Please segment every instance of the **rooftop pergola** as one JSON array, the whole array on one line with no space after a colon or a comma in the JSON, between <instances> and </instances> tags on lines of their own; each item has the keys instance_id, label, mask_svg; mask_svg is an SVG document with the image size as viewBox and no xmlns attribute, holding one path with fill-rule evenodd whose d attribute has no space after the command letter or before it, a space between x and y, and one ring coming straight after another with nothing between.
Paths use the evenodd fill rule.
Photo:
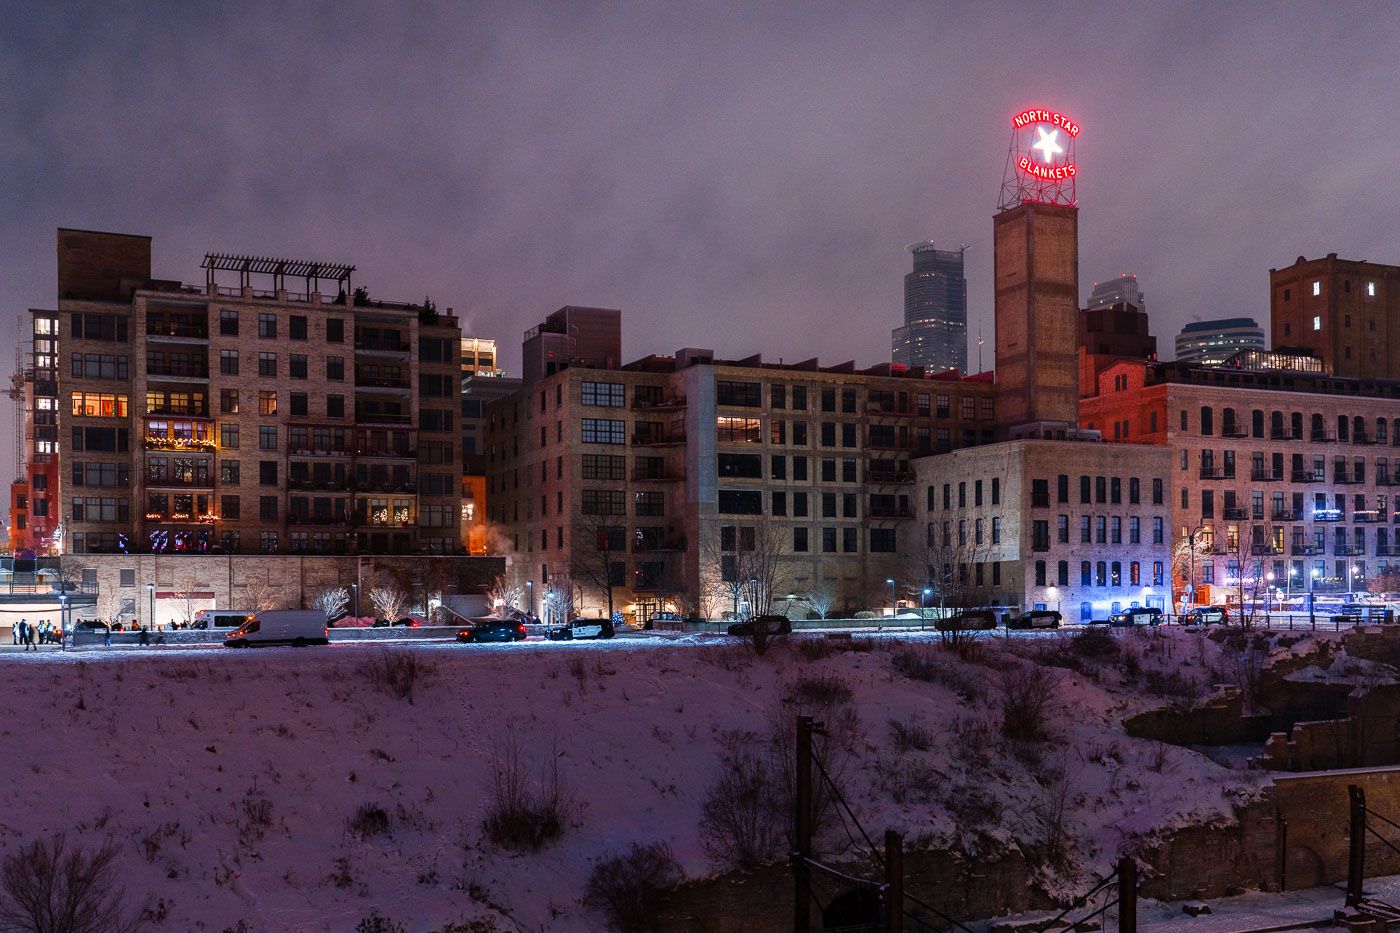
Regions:
<instances>
[{"instance_id":1,"label":"rooftop pergola","mask_svg":"<svg viewBox=\"0 0 1400 933\"><path fill-rule=\"evenodd\" d=\"M207 284L213 287L215 271L230 271L239 273L239 287L251 287L251 278L253 274L272 276L275 290L285 289L286 276L305 279L307 293L319 291L319 281L323 279L335 281L346 294L351 294L351 273L356 269L353 265L227 254L207 253L201 265L206 271Z\"/></svg>"}]
</instances>

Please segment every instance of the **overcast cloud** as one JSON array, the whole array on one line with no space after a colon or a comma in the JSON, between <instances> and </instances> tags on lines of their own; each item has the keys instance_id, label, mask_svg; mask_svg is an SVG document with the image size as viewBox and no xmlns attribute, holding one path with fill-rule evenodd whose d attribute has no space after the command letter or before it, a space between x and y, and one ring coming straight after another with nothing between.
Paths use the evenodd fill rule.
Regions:
<instances>
[{"instance_id":1,"label":"overcast cloud","mask_svg":"<svg viewBox=\"0 0 1400 933\"><path fill-rule=\"evenodd\" d=\"M1395 208L1400 19L1388 3L583 3L6 3L0 14L0 111L2 336L12 337L18 312L55 304L54 228L66 226L152 235L156 276L201 282L204 251L230 251L354 263L373 296L455 307L468 333L501 340L506 367L518 371L520 332L565 303L622 308L626 359L687 346L713 347L719 355L876 363L889 358L889 330L900 323L907 242L928 237L946 249L967 243L971 351L980 324L992 355L990 231L1015 110L1033 105L1061 110L1078 120L1081 286L1125 271L1139 275L1163 355L1187 320L1245 314L1267 323L1267 270L1326 253L1400 264Z\"/></svg>"}]
</instances>

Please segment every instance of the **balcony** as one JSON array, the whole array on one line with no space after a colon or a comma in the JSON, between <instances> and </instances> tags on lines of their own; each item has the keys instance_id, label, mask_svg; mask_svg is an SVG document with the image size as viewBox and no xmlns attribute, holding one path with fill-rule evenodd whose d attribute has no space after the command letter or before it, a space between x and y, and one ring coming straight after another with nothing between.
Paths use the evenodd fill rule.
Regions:
<instances>
[{"instance_id":1,"label":"balcony","mask_svg":"<svg viewBox=\"0 0 1400 933\"><path fill-rule=\"evenodd\" d=\"M865 414L872 417L914 417L916 413L915 406L907 404L903 407L871 403L866 403Z\"/></svg>"},{"instance_id":2,"label":"balcony","mask_svg":"<svg viewBox=\"0 0 1400 933\"><path fill-rule=\"evenodd\" d=\"M677 430L668 432L641 434L634 434L631 439L631 445L649 447L676 446L685 444L686 440L685 432Z\"/></svg>"},{"instance_id":3,"label":"balcony","mask_svg":"<svg viewBox=\"0 0 1400 933\"><path fill-rule=\"evenodd\" d=\"M1268 543L1262 544L1252 544L1250 550L1251 556L1260 556L1281 555L1285 552L1282 546L1278 546Z\"/></svg>"},{"instance_id":4,"label":"balcony","mask_svg":"<svg viewBox=\"0 0 1400 933\"><path fill-rule=\"evenodd\" d=\"M388 413L369 413L357 410L356 415L356 424L360 426L371 425L387 425L404 426L411 425L411 416L407 415Z\"/></svg>"},{"instance_id":5,"label":"balcony","mask_svg":"<svg viewBox=\"0 0 1400 933\"><path fill-rule=\"evenodd\" d=\"M212 489L214 485L213 478L181 478L166 476L164 477L147 477L145 484L148 488L175 488Z\"/></svg>"},{"instance_id":6,"label":"balcony","mask_svg":"<svg viewBox=\"0 0 1400 933\"><path fill-rule=\"evenodd\" d=\"M357 373L355 381L356 389L366 388L371 389L377 388L399 390L407 390L411 389L408 377L390 376L368 376Z\"/></svg>"},{"instance_id":7,"label":"balcony","mask_svg":"<svg viewBox=\"0 0 1400 933\"><path fill-rule=\"evenodd\" d=\"M352 488L361 493L377 492L382 493L417 493L417 482L402 482L384 481L380 482L352 483Z\"/></svg>"},{"instance_id":8,"label":"balcony","mask_svg":"<svg viewBox=\"0 0 1400 933\"><path fill-rule=\"evenodd\" d=\"M1050 543L1048 539L1037 539L1032 541L1032 551L1038 553L1044 553L1050 551Z\"/></svg>"},{"instance_id":9,"label":"balcony","mask_svg":"<svg viewBox=\"0 0 1400 933\"><path fill-rule=\"evenodd\" d=\"M354 454L352 450L344 448L332 448L328 449L299 447L294 447L289 449L289 454L295 456L338 457L345 457Z\"/></svg>"},{"instance_id":10,"label":"balcony","mask_svg":"<svg viewBox=\"0 0 1400 933\"><path fill-rule=\"evenodd\" d=\"M412 459L416 459L416 449L412 448L400 449L390 448L366 447L356 450L356 456L370 458Z\"/></svg>"},{"instance_id":11,"label":"balcony","mask_svg":"<svg viewBox=\"0 0 1400 933\"><path fill-rule=\"evenodd\" d=\"M348 516L341 517L328 516L288 514L286 522L290 525L333 526L345 526L353 524Z\"/></svg>"},{"instance_id":12,"label":"balcony","mask_svg":"<svg viewBox=\"0 0 1400 933\"><path fill-rule=\"evenodd\" d=\"M1295 439L1291 432L1287 431L1271 431L1269 438L1272 441L1289 441Z\"/></svg>"},{"instance_id":13,"label":"balcony","mask_svg":"<svg viewBox=\"0 0 1400 933\"><path fill-rule=\"evenodd\" d=\"M355 344L355 350L357 354L376 355L405 355L411 353L411 348L408 342L387 340L367 341L356 339Z\"/></svg>"},{"instance_id":14,"label":"balcony","mask_svg":"<svg viewBox=\"0 0 1400 933\"><path fill-rule=\"evenodd\" d=\"M144 440L145 450L184 452L212 452L217 449L214 440L183 438L175 438L167 437L163 438L146 436Z\"/></svg>"},{"instance_id":15,"label":"balcony","mask_svg":"<svg viewBox=\"0 0 1400 933\"><path fill-rule=\"evenodd\" d=\"M1313 518L1313 522L1335 522L1344 520L1344 515L1342 509L1326 508L1314 509Z\"/></svg>"},{"instance_id":16,"label":"balcony","mask_svg":"<svg viewBox=\"0 0 1400 933\"><path fill-rule=\"evenodd\" d=\"M1334 474L1334 484L1339 485L1353 485L1364 484L1364 474L1350 472L1336 471Z\"/></svg>"},{"instance_id":17,"label":"balcony","mask_svg":"<svg viewBox=\"0 0 1400 933\"><path fill-rule=\"evenodd\" d=\"M1226 424L1222 429L1221 436L1227 438L1244 438L1248 437L1248 432L1237 425L1233 424Z\"/></svg>"},{"instance_id":18,"label":"balcony","mask_svg":"<svg viewBox=\"0 0 1400 933\"><path fill-rule=\"evenodd\" d=\"M901 507L897 506L871 506L868 511L868 518L885 519L909 519L914 517L914 511L908 506ZM1049 550L1049 545L1046 541L1043 550ZM1037 550L1043 549L1037 546Z\"/></svg>"},{"instance_id":19,"label":"balcony","mask_svg":"<svg viewBox=\"0 0 1400 933\"><path fill-rule=\"evenodd\" d=\"M1400 557L1400 543L1394 543L1396 544L1378 545L1376 549L1376 555L1379 557Z\"/></svg>"},{"instance_id":20,"label":"balcony","mask_svg":"<svg viewBox=\"0 0 1400 933\"><path fill-rule=\"evenodd\" d=\"M211 513L200 515L189 512L177 512L154 511L143 513L146 523L187 524L213 524L219 521L219 517Z\"/></svg>"},{"instance_id":21,"label":"balcony","mask_svg":"<svg viewBox=\"0 0 1400 933\"><path fill-rule=\"evenodd\" d=\"M205 341L209 338L207 327L184 324L162 323L154 327L148 326L146 333L148 340L167 342Z\"/></svg>"},{"instance_id":22,"label":"balcony","mask_svg":"<svg viewBox=\"0 0 1400 933\"><path fill-rule=\"evenodd\" d=\"M1352 443L1359 445L1375 445L1377 441L1374 435L1369 435L1363 432L1357 432L1353 434Z\"/></svg>"},{"instance_id":23,"label":"balcony","mask_svg":"<svg viewBox=\"0 0 1400 933\"><path fill-rule=\"evenodd\" d=\"M1281 481L1283 477L1281 472L1275 472L1271 470L1252 470L1250 475L1253 482L1274 482Z\"/></svg>"},{"instance_id":24,"label":"balcony","mask_svg":"<svg viewBox=\"0 0 1400 933\"><path fill-rule=\"evenodd\" d=\"M672 536L666 536L657 540L648 540L644 538L634 539L632 550L636 552L652 553L661 552L678 552L686 550L686 540L684 536L676 535Z\"/></svg>"},{"instance_id":25,"label":"balcony","mask_svg":"<svg viewBox=\"0 0 1400 933\"><path fill-rule=\"evenodd\" d=\"M1294 470L1291 475L1293 483L1302 483L1325 482L1325 478L1323 474L1314 471L1306 470Z\"/></svg>"},{"instance_id":26,"label":"balcony","mask_svg":"<svg viewBox=\"0 0 1400 933\"><path fill-rule=\"evenodd\" d=\"M1336 436L1327 434L1326 432L1313 432L1310 436L1310 440L1315 443L1336 443Z\"/></svg>"},{"instance_id":27,"label":"balcony","mask_svg":"<svg viewBox=\"0 0 1400 933\"><path fill-rule=\"evenodd\" d=\"M1303 520L1301 511L1289 509L1278 509L1271 512L1271 520L1275 522L1295 522Z\"/></svg>"},{"instance_id":28,"label":"balcony","mask_svg":"<svg viewBox=\"0 0 1400 933\"><path fill-rule=\"evenodd\" d=\"M289 490L300 491L324 491L339 492L348 491L352 486L347 482L321 481L297 479L288 479L287 485Z\"/></svg>"},{"instance_id":29,"label":"balcony","mask_svg":"<svg viewBox=\"0 0 1400 933\"><path fill-rule=\"evenodd\" d=\"M1381 473L1376 477L1375 484L1382 487L1395 486L1400 486L1400 472L1393 476L1386 473Z\"/></svg>"},{"instance_id":30,"label":"balcony","mask_svg":"<svg viewBox=\"0 0 1400 933\"><path fill-rule=\"evenodd\" d=\"M1223 516L1225 520L1244 520L1248 517L1247 510L1243 508L1225 508L1223 511Z\"/></svg>"},{"instance_id":31,"label":"balcony","mask_svg":"<svg viewBox=\"0 0 1400 933\"><path fill-rule=\"evenodd\" d=\"M1203 480L1222 480L1226 478L1222 467L1207 467L1203 466L1200 470L1199 474L1199 478Z\"/></svg>"},{"instance_id":32,"label":"balcony","mask_svg":"<svg viewBox=\"0 0 1400 933\"><path fill-rule=\"evenodd\" d=\"M913 483L916 475L911 471L867 471L866 483L870 485L903 485Z\"/></svg>"},{"instance_id":33,"label":"balcony","mask_svg":"<svg viewBox=\"0 0 1400 933\"><path fill-rule=\"evenodd\" d=\"M686 479L682 470L664 470L634 469L631 473L631 480L637 482L678 482Z\"/></svg>"},{"instance_id":34,"label":"balcony","mask_svg":"<svg viewBox=\"0 0 1400 933\"><path fill-rule=\"evenodd\" d=\"M686 399L681 396L674 396L663 400L653 401L634 400L631 406L633 410L653 412L682 410L686 407Z\"/></svg>"},{"instance_id":35,"label":"balcony","mask_svg":"<svg viewBox=\"0 0 1400 933\"><path fill-rule=\"evenodd\" d=\"M1325 553L1325 548L1319 547L1315 545L1307 545L1296 542L1294 542L1290 550L1291 556L1317 556Z\"/></svg>"},{"instance_id":36,"label":"balcony","mask_svg":"<svg viewBox=\"0 0 1400 933\"><path fill-rule=\"evenodd\" d=\"M1383 514L1378 510L1358 510L1353 512L1353 522L1358 523L1381 523L1385 520Z\"/></svg>"},{"instance_id":37,"label":"balcony","mask_svg":"<svg viewBox=\"0 0 1400 933\"><path fill-rule=\"evenodd\" d=\"M147 417L154 416L169 418L214 420L209 416L207 407L157 405L148 407L145 413Z\"/></svg>"},{"instance_id":38,"label":"balcony","mask_svg":"<svg viewBox=\"0 0 1400 933\"><path fill-rule=\"evenodd\" d=\"M157 379L187 379L204 380L208 379L208 370L206 366L159 366L147 365L146 374Z\"/></svg>"},{"instance_id":39,"label":"balcony","mask_svg":"<svg viewBox=\"0 0 1400 933\"><path fill-rule=\"evenodd\" d=\"M1350 556L1365 556L1366 549L1364 544L1341 544L1334 547L1334 555L1343 557Z\"/></svg>"}]
</instances>

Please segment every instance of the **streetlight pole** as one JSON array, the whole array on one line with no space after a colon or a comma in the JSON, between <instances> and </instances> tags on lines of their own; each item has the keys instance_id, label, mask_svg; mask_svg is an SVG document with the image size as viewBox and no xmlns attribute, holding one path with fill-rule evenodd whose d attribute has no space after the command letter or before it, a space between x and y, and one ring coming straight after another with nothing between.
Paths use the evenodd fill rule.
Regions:
<instances>
[{"instance_id":1,"label":"streetlight pole","mask_svg":"<svg viewBox=\"0 0 1400 933\"><path fill-rule=\"evenodd\" d=\"M527 605L526 612L527 616L533 615L533 580L526 580L527 594Z\"/></svg>"},{"instance_id":2,"label":"streetlight pole","mask_svg":"<svg viewBox=\"0 0 1400 933\"><path fill-rule=\"evenodd\" d=\"M750 590L749 594L750 614L751 617L760 614L756 611L758 604L758 582L757 578L750 578L749 582Z\"/></svg>"},{"instance_id":3,"label":"streetlight pole","mask_svg":"<svg viewBox=\"0 0 1400 933\"><path fill-rule=\"evenodd\" d=\"M356 620L355 625L359 625L358 587L357 583L351 583L349 587L352 593L353 601L353 608Z\"/></svg>"},{"instance_id":4,"label":"streetlight pole","mask_svg":"<svg viewBox=\"0 0 1400 933\"><path fill-rule=\"evenodd\" d=\"M892 604L891 617L894 618L897 614L897 598L895 580L892 578L887 578L886 583L891 586Z\"/></svg>"},{"instance_id":5,"label":"streetlight pole","mask_svg":"<svg viewBox=\"0 0 1400 933\"><path fill-rule=\"evenodd\" d=\"M923 587L921 593L921 604L920 627L922 631L925 627L926 613L928 596L931 594L931 587Z\"/></svg>"},{"instance_id":6,"label":"streetlight pole","mask_svg":"<svg viewBox=\"0 0 1400 933\"><path fill-rule=\"evenodd\" d=\"M1320 572L1314 567L1309 577L1309 586L1308 595L1310 622L1313 629L1316 629L1315 610L1314 583Z\"/></svg>"},{"instance_id":7,"label":"streetlight pole","mask_svg":"<svg viewBox=\"0 0 1400 933\"><path fill-rule=\"evenodd\" d=\"M1271 603L1270 603L1273 587L1273 582L1275 579L1275 574L1271 571L1266 574L1266 619L1271 610Z\"/></svg>"},{"instance_id":8,"label":"streetlight pole","mask_svg":"<svg viewBox=\"0 0 1400 933\"><path fill-rule=\"evenodd\" d=\"M154 628L154 591L155 587L154 583L147 583L148 595L148 613L147 628L149 630Z\"/></svg>"},{"instance_id":9,"label":"streetlight pole","mask_svg":"<svg viewBox=\"0 0 1400 933\"><path fill-rule=\"evenodd\" d=\"M60 594L59 600L60 604L60 642L61 650L66 650L67 640L69 635L67 621L67 611L68 597L64 594Z\"/></svg>"}]
</instances>

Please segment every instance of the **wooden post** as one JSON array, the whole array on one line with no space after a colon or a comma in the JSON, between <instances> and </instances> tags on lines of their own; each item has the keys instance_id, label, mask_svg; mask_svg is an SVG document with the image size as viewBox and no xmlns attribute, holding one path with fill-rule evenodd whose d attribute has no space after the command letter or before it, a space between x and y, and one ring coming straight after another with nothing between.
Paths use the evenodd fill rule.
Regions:
<instances>
[{"instance_id":1,"label":"wooden post","mask_svg":"<svg viewBox=\"0 0 1400 933\"><path fill-rule=\"evenodd\" d=\"M1137 933L1137 869L1135 860L1130 856L1124 856L1119 859L1118 872L1119 901L1118 905L1119 917L1118 925L1119 933Z\"/></svg>"},{"instance_id":2,"label":"wooden post","mask_svg":"<svg viewBox=\"0 0 1400 933\"><path fill-rule=\"evenodd\" d=\"M1366 810L1364 789L1354 784L1348 786L1350 802L1350 838L1346 906L1356 906L1360 904L1363 892L1365 852Z\"/></svg>"},{"instance_id":3,"label":"wooden post","mask_svg":"<svg viewBox=\"0 0 1400 933\"><path fill-rule=\"evenodd\" d=\"M894 830L886 830L885 841L886 882L884 904L886 915L886 933L902 933L903 927L902 921L904 896L903 887L902 836Z\"/></svg>"},{"instance_id":4,"label":"wooden post","mask_svg":"<svg viewBox=\"0 0 1400 933\"><path fill-rule=\"evenodd\" d=\"M813 721L809 716L798 716L796 746L796 788L793 814L795 847L794 858L794 933L809 933L811 926L810 866L812 827L812 777L811 760Z\"/></svg>"}]
</instances>

